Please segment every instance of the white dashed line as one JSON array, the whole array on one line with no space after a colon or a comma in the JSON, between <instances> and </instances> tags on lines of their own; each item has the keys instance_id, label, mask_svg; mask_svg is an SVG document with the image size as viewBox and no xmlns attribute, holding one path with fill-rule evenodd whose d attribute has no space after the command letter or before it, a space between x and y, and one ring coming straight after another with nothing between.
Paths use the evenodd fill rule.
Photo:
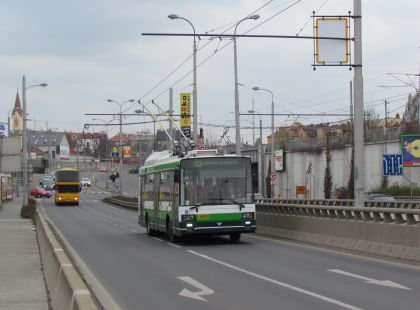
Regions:
<instances>
[{"instance_id":1,"label":"white dashed line","mask_svg":"<svg viewBox=\"0 0 420 310\"><path fill-rule=\"evenodd\" d=\"M356 310L361 310L361 308L333 299L323 295L288 284L256 273L247 270L225 262L215 259L204 254L199 253L191 250L187 250L187 252L213 262L234 270L240 272L241 272L254 277L271 283L306 295L334 304L347 309Z\"/></svg>"},{"instance_id":2,"label":"white dashed line","mask_svg":"<svg viewBox=\"0 0 420 310\"><path fill-rule=\"evenodd\" d=\"M163 242L163 240L156 237L152 237L152 238L161 242Z\"/></svg>"},{"instance_id":3,"label":"white dashed line","mask_svg":"<svg viewBox=\"0 0 420 310\"><path fill-rule=\"evenodd\" d=\"M167 243L167 244L176 248L180 248L182 247L175 244L168 242Z\"/></svg>"}]
</instances>

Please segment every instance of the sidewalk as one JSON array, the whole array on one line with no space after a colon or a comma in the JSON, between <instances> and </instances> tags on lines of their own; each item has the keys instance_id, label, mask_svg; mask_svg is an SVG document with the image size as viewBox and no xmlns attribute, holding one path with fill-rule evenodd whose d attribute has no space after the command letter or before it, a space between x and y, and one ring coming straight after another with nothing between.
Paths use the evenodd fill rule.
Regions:
<instances>
[{"instance_id":1,"label":"sidewalk","mask_svg":"<svg viewBox=\"0 0 420 310\"><path fill-rule=\"evenodd\" d=\"M40 255L37 242L35 227L31 220L21 218L20 213L22 202L21 198L14 197L14 201L2 202L2 208L0 208L0 309L17 309L22 310L31 309L39 309L48 310L47 294L41 266Z\"/></svg>"}]
</instances>

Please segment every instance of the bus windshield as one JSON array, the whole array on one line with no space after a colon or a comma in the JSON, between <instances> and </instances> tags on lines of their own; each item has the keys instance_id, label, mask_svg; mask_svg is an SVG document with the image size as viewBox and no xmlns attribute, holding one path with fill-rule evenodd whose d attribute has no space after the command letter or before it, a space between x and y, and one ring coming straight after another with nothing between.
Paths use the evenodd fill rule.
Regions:
<instances>
[{"instance_id":1,"label":"bus windshield","mask_svg":"<svg viewBox=\"0 0 420 310\"><path fill-rule=\"evenodd\" d=\"M80 186L78 185L56 185L55 187L56 193L79 193L80 191Z\"/></svg>"},{"instance_id":2,"label":"bus windshield","mask_svg":"<svg viewBox=\"0 0 420 310\"><path fill-rule=\"evenodd\" d=\"M55 177L56 181L56 183L61 182L80 182L80 178L79 173L77 170L59 170L61 171L56 171Z\"/></svg>"},{"instance_id":3,"label":"bus windshield","mask_svg":"<svg viewBox=\"0 0 420 310\"><path fill-rule=\"evenodd\" d=\"M194 206L208 204L234 204L251 203L252 190L251 187L251 172L250 159L243 157L210 157L206 158L198 158L186 159L181 162L181 174L182 178L181 193L181 205L189 205Z\"/></svg>"}]
</instances>

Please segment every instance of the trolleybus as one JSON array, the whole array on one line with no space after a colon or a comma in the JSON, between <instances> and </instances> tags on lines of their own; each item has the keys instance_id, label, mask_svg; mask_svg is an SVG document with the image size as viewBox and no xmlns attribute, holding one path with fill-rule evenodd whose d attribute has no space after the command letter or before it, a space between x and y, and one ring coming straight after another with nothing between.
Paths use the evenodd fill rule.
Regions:
<instances>
[{"instance_id":1,"label":"trolleybus","mask_svg":"<svg viewBox=\"0 0 420 310\"><path fill-rule=\"evenodd\" d=\"M150 236L156 231L166 232L171 241L176 241L180 236L201 234L222 235L229 235L232 241L238 241L242 233L250 233L256 231L256 222L255 205L252 198L251 171L251 162L249 157L232 155L217 155L216 150L193 150L181 157L174 156L169 151L153 153L145 162L139 171L138 223L145 228Z\"/></svg>"},{"instance_id":2,"label":"trolleybus","mask_svg":"<svg viewBox=\"0 0 420 310\"><path fill-rule=\"evenodd\" d=\"M55 171L55 183L54 187L55 197L55 205L68 204L72 204L79 205L80 197L81 186L80 179L80 175L78 170L66 168Z\"/></svg>"}]
</instances>

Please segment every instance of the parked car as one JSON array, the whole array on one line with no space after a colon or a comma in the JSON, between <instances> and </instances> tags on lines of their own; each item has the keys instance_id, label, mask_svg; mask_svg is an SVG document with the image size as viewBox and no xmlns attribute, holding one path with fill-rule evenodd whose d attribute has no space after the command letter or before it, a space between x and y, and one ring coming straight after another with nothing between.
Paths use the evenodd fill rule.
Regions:
<instances>
[{"instance_id":1,"label":"parked car","mask_svg":"<svg viewBox=\"0 0 420 310\"><path fill-rule=\"evenodd\" d=\"M83 187L87 187L91 186L91 180L87 177L82 177L81 180L81 184Z\"/></svg>"},{"instance_id":2,"label":"parked car","mask_svg":"<svg viewBox=\"0 0 420 310\"><path fill-rule=\"evenodd\" d=\"M107 172L107 167L100 167L99 171L102 172Z\"/></svg>"},{"instance_id":3,"label":"parked car","mask_svg":"<svg viewBox=\"0 0 420 310\"><path fill-rule=\"evenodd\" d=\"M37 188L32 188L30 192L30 195L36 198L40 198L45 197L50 198L52 195L50 191L46 191L46 190L40 187L35 187Z\"/></svg>"}]
</instances>

